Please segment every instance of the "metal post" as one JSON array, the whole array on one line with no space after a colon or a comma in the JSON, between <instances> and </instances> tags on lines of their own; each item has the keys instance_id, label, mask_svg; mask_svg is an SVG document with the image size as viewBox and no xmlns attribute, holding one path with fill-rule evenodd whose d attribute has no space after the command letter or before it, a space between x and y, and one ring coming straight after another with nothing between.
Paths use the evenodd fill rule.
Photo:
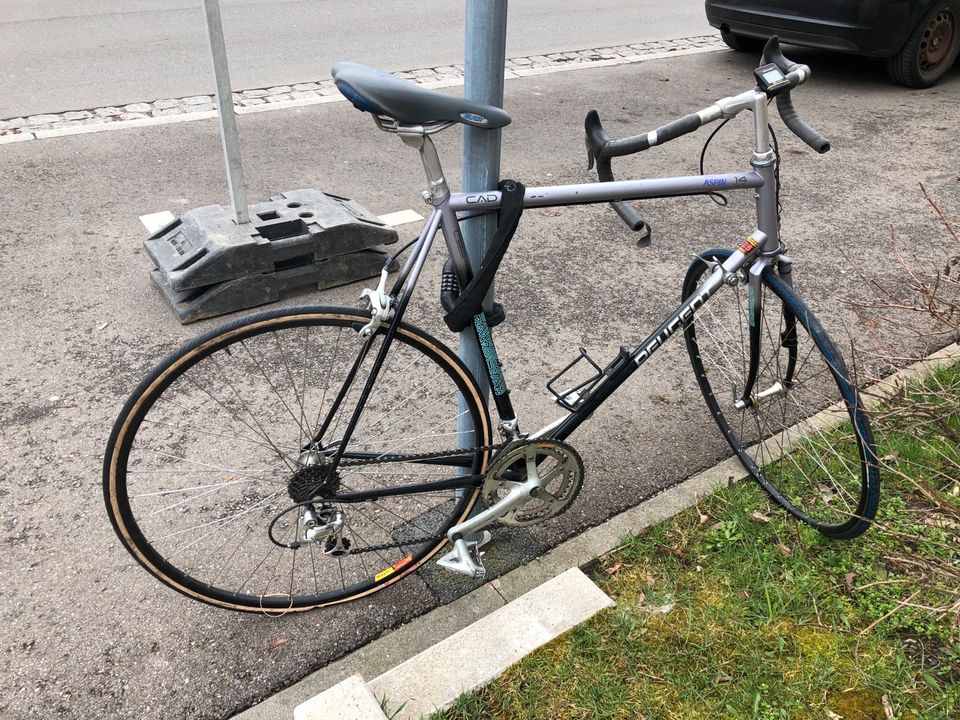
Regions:
<instances>
[{"instance_id":1,"label":"metal post","mask_svg":"<svg viewBox=\"0 0 960 720\"><path fill-rule=\"evenodd\" d=\"M467 99L501 107L503 103L504 67L506 50L507 0L466 0L465 45L465 73L464 95ZM499 180L501 134L499 129L489 130L464 126L463 173L463 188L465 192L471 192L495 189ZM462 227L465 245L473 267L478 268L484 253L486 239L491 237L496 227L496 216L490 215L466 221ZM483 392L488 395L484 358L472 329L460 334L459 354L479 381ZM493 303L492 285L485 302L485 308Z\"/></svg>"},{"instance_id":2,"label":"metal post","mask_svg":"<svg viewBox=\"0 0 960 720\"><path fill-rule=\"evenodd\" d=\"M219 0L204 0L204 5L208 37L216 83L216 96L228 183L235 220L238 225L249 223L249 213L242 173L237 126L233 105L221 16L219 6Z\"/></svg>"}]
</instances>

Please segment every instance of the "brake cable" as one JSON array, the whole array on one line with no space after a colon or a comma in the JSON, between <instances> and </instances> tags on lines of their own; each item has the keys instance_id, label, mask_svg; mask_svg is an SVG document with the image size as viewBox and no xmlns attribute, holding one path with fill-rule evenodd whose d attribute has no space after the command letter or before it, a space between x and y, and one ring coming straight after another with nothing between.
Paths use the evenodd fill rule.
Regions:
<instances>
[{"instance_id":1,"label":"brake cable","mask_svg":"<svg viewBox=\"0 0 960 720\"><path fill-rule=\"evenodd\" d=\"M777 207L778 228L780 224L782 207L780 200L781 183L780 178L780 166L781 158L777 136L772 126L768 122L768 128L772 141L771 147L775 156L775 176ZM709 135L702 148L699 160L699 171L700 175L705 175L705 156L710 143L717 134L732 118L728 118L719 124ZM728 205L728 198L719 191L711 191L705 194L714 202L722 207Z\"/></svg>"}]
</instances>

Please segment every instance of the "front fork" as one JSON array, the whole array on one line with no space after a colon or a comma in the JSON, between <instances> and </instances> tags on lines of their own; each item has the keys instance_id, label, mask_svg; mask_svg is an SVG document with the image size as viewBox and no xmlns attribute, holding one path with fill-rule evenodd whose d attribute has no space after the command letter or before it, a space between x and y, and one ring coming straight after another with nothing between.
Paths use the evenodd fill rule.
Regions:
<instances>
[{"instance_id":1,"label":"front fork","mask_svg":"<svg viewBox=\"0 0 960 720\"><path fill-rule=\"evenodd\" d=\"M778 321L779 337L779 347L787 350L787 357L785 365L776 364L777 376L769 386L755 391L761 368L764 364L773 362L772 358L763 358L761 353L764 331L770 328L763 322L764 306L762 287L762 276L767 267L774 267L781 280L792 288L792 263L788 255L778 254L774 266L773 261L762 258L751 266L748 273L749 292L748 311L749 337L749 364L744 385L741 392L736 394L734 401L735 409L742 410L760 405L766 400L785 395L793 385L797 355L796 315L784 302L779 309L782 314L782 324Z\"/></svg>"}]
</instances>

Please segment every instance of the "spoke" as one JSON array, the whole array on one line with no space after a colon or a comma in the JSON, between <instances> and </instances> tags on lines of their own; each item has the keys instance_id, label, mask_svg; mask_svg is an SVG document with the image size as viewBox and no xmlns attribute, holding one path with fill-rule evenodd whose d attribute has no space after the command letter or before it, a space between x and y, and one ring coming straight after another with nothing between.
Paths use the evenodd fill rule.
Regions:
<instances>
[{"instance_id":1,"label":"spoke","mask_svg":"<svg viewBox=\"0 0 960 720\"><path fill-rule=\"evenodd\" d=\"M351 534L355 536L361 540L367 548L373 548L375 545L367 541L352 524L345 520L345 526L350 530ZM374 553L389 566L393 564L383 556L379 550L370 550ZM363 562L362 558L365 553L360 553L361 561ZM364 567L366 570L366 565L364 562Z\"/></svg>"},{"instance_id":2,"label":"spoke","mask_svg":"<svg viewBox=\"0 0 960 720\"><path fill-rule=\"evenodd\" d=\"M369 398L366 405L371 406L379 396L390 384L384 382L387 373L392 371L392 366L388 369L386 359L384 365L381 369L380 378L378 381L378 385ZM401 370L394 373L405 381L407 377L407 373L416 365L427 357L421 353L416 353L414 360ZM397 356L400 352L399 348L393 357ZM395 349L399 346L394 345ZM442 369L438 375L442 373ZM400 346L401 348L406 346Z\"/></svg>"},{"instance_id":3,"label":"spoke","mask_svg":"<svg viewBox=\"0 0 960 720\"><path fill-rule=\"evenodd\" d=\"M379 459L389 455L395 454L397 450L414 442L426 438L457 436L461 435L457 431L445 433L433 433L429 432L441 426L457 420L470 412L466 410L450 419L442 421L427 429L426 433L402 441L398 444L387 450L379 454L375 459ZM390 440L386 440L378 443L371 443L374 445L380 445L394 441Z\"/></svg>"},{"instance_id":4,"label":"spoke","mask_svg":"<svg viewBox=\"0 0 960 720\"><path fill-rule=\"evenodd\" d=\"M185 498L173 504L143 515L143 519L150 518L176 508L180 507L217 492L224 486L229 485L233 485L239 482L244 483L252 482L249 480L243 480L239 481L228 482L211 486L206 490L190 497Z\"/></svg>"},{"instance_id":5,"label":"spoke","mask_svg":"<svg viewBox=\"0 0 960 720\"><path fill-rule=\"evenodd\" d=\"M273 443L266 432L231 383L227 380L228 385L243 407L257 425L256 428L241 418L205 388L199 384L189 375L182 376L190 383L213 400L234 419L264 439L268 444L280 457L284 457L284 453ZM220 372L221 375L225 374L214 355L209 358Z\"/></svg>"},{"instance_id":6,"label":"spoke","mask_svg":"<svg viewBox=\"0 0 960 720\"><path fill-rule=\"evenodd\" d=\"M248 523L245 528L246 530L246 536L235 545L230 553L207 584L212 587L216 583L224 569L228 566L233 558L238 552L243 544L254 532L252 526ZM212 552L208 552L204 559L205 561L213 555L215 555L229 540L243 532L244 528L242 526L232 534L225 538L223 543ZM208 534L215 532L215 530L211 530Z\"/></svg>"},{"instance_id":7,"label":"spoke","mask_svg":"<svg viewBox=\"0 0 960 720\"><path fill-rule=\"evenodd\" d=\"M424 388L434 383L437 378L444 374L442 368L438 373L415 388L404 398L394 403L394 406L399 408L404 409L410 399ZM454 395L457 391L456 389L442 396L422 407L417 411L420 416L427 410ZM367 431L377 426L389 418L393 414L393 410L387 410L378 418L374 421L364 426ZM365 438L353 440L354 444L360 444L367 441L365 440L372 435L367 435ZM404 412L404 419L409 420L416 416ZM365 407L373 407L369 399ZM379 382L383 382L382 378Z\"/></svg>"},{"instance_id":8,"label":"spoke","mask_svg":"<svg viewBox=\"0 0 960 720\"><path fill-rule=\"evenodd\" d=\"M141 448L140 451L150 453L162 457L170 458L176 462L184 462L189 464L207 468L217 472L260 480L265 479L259 476L252 475L236 469L226 468L196 460L148 448ZM152 472L148 469L134 469L133 472ZM272 469L278 467L275 465L267 469Z\"/></svg>"},{"instance_id":9,"label":"spoke","mask_svg":"<svg viewBox=\"0 0 960 720\"><path fill-rule=\"evenodd\" d=\"M270 438L257 417L242 398L227 374L215 356L211 356L211 360L218 369L233 393L259 429L262 436L274 449L278 456L282 458L292 473L295 469L286 456Z\"/></svg>"},{"instance_id":10,"label":"spoke","mask_svg":"<svg viewBox=\"0 0 960 720\"><path fill-rule=\"evenodd\" d=\"M241 346L247 353L257 367L278 400L283 406L293 420L297 425L301 433L305 433L305 429L300 422L280 393L269 376L267 374L259 360L254 355L244 339L239 341ZM277 334L273 333L274 337Z\"/></svg>"},{"instance_id":11,"label":"spoke","mask_svg":"<svg viewBox=\"0 0 960 720\"><path fill-rule=\"evenodd\" d=\"M229 435L215 433L208 430L202 430L191 425L185 425L178 423L164 422L159 420L155 420L149 417L143 419L142 423L146 423L178 429L182 429L189 430L197 434L224 439L232 441L238 440L255 445L271 449L276 449L274 445L239 434L234 431ZM197 413L196 412L162 396L158 399L165 403L173 405L193 414ZM205 425L216 428L221 428L224 430L232 430L225 426L210 422L206 417L203 421Z\"/></svg>"},{"instance_id":12,"label":"spoke","mask_svg":"<svg viewBox=\"0 0 960 720\"><path fill-rule=\"evenodd\" d=\"M238 590L243 590L269 558L278 548L277 546L271 543L266 553L244 580L239 585ZM265 597L267 593L265 591L258 596L262 598Z\"/></svg>"},{"instance_id":13,"label":"spoke","mask_svg":"<svg viewBox=\"0 0 960 720\"><path fill-rule=\"evenodd\" d=\"M322 423L321 418L323 411L333 369L339 356L340 341L342 336L343 327L339 327L338 331L329 365L328 365L322 393L318 408L317 417L312 429L311 435L311 439L315 439L318 433Z\"/></svg>"},{"instance_id":14,"label":"spoke","mask_svg":"<svg viewBox=\"0 0 960 720\"><path fill-rule=\"evenodd\" d=\"M299 419L294 418L299 428L298 443L298 447L303 449L307 430L308 423L304 406L304 397L298 392L295 380L287 358L287 354L283 347L279 337L280 333L275 331L272 335L281 358L299 407L300 415ZM306 338L307 346L304 350L303 376L302 390L304 396L306 389L306 372L309 344L309 332L310 326L306 326Z\"/></svg>"},{"instance_id":15,"label":"spoke","mask_svg":"<svg viewBox=\"0 0 960 720\"><path fill-rule=\"evenodd\" d=\"M279 497L282 493L278 492L263 499L260 502L232 515L222 518L218 518L169 533L156 539L151 544L164 541L170 538L190 532L212 526L221 527L239 518L263 507ZM184 548L181 548L175 552L180 552Z\"/></svg>"},{"instance_id":16,"label":"spoke","mask_svg":"<svg viewBox=\"0 0 960 720\"><path fill-rule=\"evenodd\" d=\"M405 523L413 525L424 532L429 534L431 532L417 525L414 520L401 515L382 503L379 499L372 499L367 501L400 519ZM436 510L441 505L429 505L423 502L413 494L401 496L405 499L408 499L424 507L428 512ZM362 510L362 504L358 504L354 506L354 512L362 517L368 517ZM453 499L449 493L441 493L438 492L429 494L438 495L446 499ZM345 486L348 491L354 491L349 486ZM386 533L390 536L390 530ZM386 530L383 526L379 526L383 529Z\"/></svg>"},{"instance_id":17,"label":"spoke","mask_svg":"<svg viewBox=\"0 0 960 720\"><path fill-rule=\"evenodd\" d=\"M309 552L313 578L315 594L319 596L321 594L317 572L315 553L314 547L315 543L311 542L307 544ZM345 589L345 586L342 582L342 589Z\"/></svg>"}]
</instances>

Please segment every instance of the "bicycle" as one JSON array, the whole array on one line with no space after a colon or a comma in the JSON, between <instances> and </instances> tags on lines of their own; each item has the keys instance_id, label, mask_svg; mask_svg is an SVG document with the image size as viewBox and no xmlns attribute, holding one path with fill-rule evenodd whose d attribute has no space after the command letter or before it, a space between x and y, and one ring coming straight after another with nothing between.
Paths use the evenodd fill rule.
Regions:
<instances>
[{"instance_id":1,"label":"bicycle","mask_svg":"<svg viewBox=\"0 0 960 720\"><path fill-rule=\"evenodd\" d=\"M447 186L432 137L455 123L496 129L511 122L505 111L411 85L380 71L349 63L333 66L339 91L384 129L418 151L429 183L424 198L434 208L406 258L391 285L389 262L376 288L363 290L370 309L312 306L270 310L228 323L186 343L161 362L134 390L113 427L104 460L104 491L108 514L124 546L149 572L177 591L221 608L282 613L349 601L386 588L417 570L449 543L439 566L477 578L485 574L481 556L490 524L527 525L551 519L571 506L583 483L583 460L565 439L668 339L682 330L699 387L724 437L749 472L781 507L830 538L852 538L866 531L878 508L880 479L869 421L837 347L793 288L792 263L779 239L778 178L779 152L767 118L772 98L791 131L821 153L830 143L796 116L789 93L810 77L809 68L787 60L772 37L756 72L757 86L645 134L611 140L594 110L585 118L586 142L602 182L530 188L505 180L496 191L453 194ZM584 351L546 385L565 413L531 434L521 432L490 330L504 317L500 305L485 303L485 296L525 208L610 202L646 244L650 229L627 200L712 193L719 188L756 192L757 230L735 248L710 250L693 259L683 283L681 304L643 341L602 366ZM754 112L754 144L750 171L615 181L611 159L658 145L745 110ZM402 319L438 230L442 230L449 257L444 267L441 300L449 329L472 331L480 342L498 419L496 439L487 402L470 370L441 341ZM480 267L470 267L458 221L496 211L499 224ZM480 497L485 509L471 513Z\"/></svg>"}]
</instances>

